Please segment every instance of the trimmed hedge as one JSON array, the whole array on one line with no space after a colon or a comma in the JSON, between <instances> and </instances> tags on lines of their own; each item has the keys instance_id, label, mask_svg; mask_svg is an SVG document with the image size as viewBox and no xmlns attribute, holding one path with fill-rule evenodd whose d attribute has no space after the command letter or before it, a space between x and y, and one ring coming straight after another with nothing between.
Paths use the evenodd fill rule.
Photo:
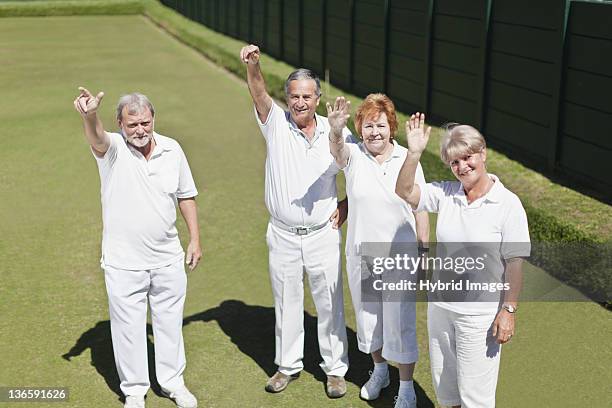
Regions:
<instances>
[{"instance_id":1,"label":"trimmed hedge","mask_svg":"<svg viewBox=\"0 0 612 408\"><path fill-rule=\"evenodd\" d=\"M215 32L184 17L154 0L136 0L126 1L108 0L102 1L92 0L88 1L49 1L0 3L0 16L37 16L103 14L145 14L156 24L182 42L193 48L217 64L241 78L246 79L245 67L237 56L240 48L244 43ZM551 183L545 188L549 190L542 194L543 181L534 182L533 194L519 193L528 216L532 241L567 243L583 243L588 246L609 242L610 207ZM579 276L569 276L558 269L558 260L548 263L543 259L538 265L552 275L579 289L610 306L612 302L612 278L606 268L591 270ZM293 68L264 54L264 76L269 93L276 99L284 99L284 83L286 76ZM560 194L568 198L564 200L571 205L573 211L579 211L581 205L587 203L604 212L597 214L605 220L603 227L595 222L583 223L593 214L587 214L575 224L565 221L567 214L558 214L559 209L545 211L542 207L554 208L549 201L555 196L561 205L566 204L563 199L559 199ZM494 171L504 180L509 178L514 180L533 179L540 176L497 152L491 150L492 162L496 163ZM421 160L429 180L453 179L449 169L439 161L436 142L436 135ZM346 93L325 83L324 87L328 101L343 93L356 107L362 100ZM319 112L325 114L325 98L319 106ZM402 124L408 117L400 112L398 119ZM397 140L404 140L401 130Z\"/></svg>"},{"instance_id":2,"label":"trimmed hedge","mask_svg":"<svg viewBox=\"0 0 612 408\"><path fill-rule=\"evenodd\" d=\"M0 17L52 16L81 15L125 15L142 14L144 10L144 5L142 1L136 0L93 0L89 1L49 1L21 2L13 1L0 3Z\"/></svg>"}]
</instances>

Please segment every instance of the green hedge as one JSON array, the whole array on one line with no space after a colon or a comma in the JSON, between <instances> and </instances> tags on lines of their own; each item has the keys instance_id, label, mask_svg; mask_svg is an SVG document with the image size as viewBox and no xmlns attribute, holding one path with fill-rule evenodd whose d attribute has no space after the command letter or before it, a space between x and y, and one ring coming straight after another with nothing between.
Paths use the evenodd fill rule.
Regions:
<instances>
[{"instance_id":1,"label":"green hedge","mask_svg":"<svg viewBox=\"0 0 612 408\"><path fill-rule=\"evenodd\" d=\"M595 244L610 241L611 207L555 184L499 153L491 150L491 168L511 189L519 194L528 216L532 241ZM0 3L0 16L72 15L87 14L145 14L155 23L182 42L190 46L220 66L244 79L246 74L244 66L237 56L243 42L215 32L184 17L154 0L129 1L101 0L85 1L49 1ZM607 269L591 270L579 276L568 276L559 271L558 260L548 263L544 260L540 265L549 273L599 299L608 299L607 305L612 304L612 280ZM262 60L265 81L271 96L277 99L284 99L284 80L293 67L263 54ZM421 159L429 180L452 179L452 174L439 160L435 141L440 135L434 135L432 143ZM356 107L362 99L344 94L341 90L324 83L324 97L331 99L343 93ZM399 113L398 120L402 123L407 119L407 115ZM320 113L325 113L325 99L319 107ZM398 138L402 142L404 138L401 133ZM524 189L522 184L530 186Z\"/></svg>"},{"instance_id":2,"label":"green hedge","mask_svg":"<svg viewBox=\"0 0 612 408\"><path fill-rule=\"evenodd\" d=\"M144 10L144 5L142 1L136 0L103 0L75 1L46 1L24 2L12 1L0 3L0 17L50 16L81 15L108 15L131 14L142 14Z\"/></svg>"}]
</instances>

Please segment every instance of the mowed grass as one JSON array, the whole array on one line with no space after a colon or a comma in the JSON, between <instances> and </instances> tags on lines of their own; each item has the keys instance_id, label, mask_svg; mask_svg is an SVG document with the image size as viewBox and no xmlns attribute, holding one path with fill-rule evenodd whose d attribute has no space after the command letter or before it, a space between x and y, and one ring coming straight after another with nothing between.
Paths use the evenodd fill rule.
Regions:
<instances>
[{"instance_id":1,"label":"mowed grass","mask_svg":"<svg viewBox=\"0 0 612 408\"><path fill-rule=\"evenodd\" d=\"M356 350L354 335L354 316L345 284L345 298L352 367L347 376L349 391L345 398L331 401L324 396L315 331L315 312L308 290L305 296L307 328L304 375L279 396L263 392L264 380L274 371L273 305L267 270L267 250L264 237L268 215L263 202L263 174L265 146L254 119L246 85L165 34L142 16L113 17L1 18L0 23L0 86L3 95L0 107L0 223L0 386L69 386L70 402L60 405L40 403L3 404L16 407L33 406L107 407L120 406L110 340L103 274L99 267L101 216L98 171L82 134L81 120L71 105L80 84L93 91L106 91L101 114L107 129L116 130L113 108L120 94L137 90L147 94L157 107L156 131L178 139L186 152L200 192L199 205L204 254L202 265L189 276L184 332L188 362L185 379L204 407L307 407L392 406L396 385L379 401L369 404L358 398L359 386L366 380L369 358ZM504 349L498 391L498 407L606 407L610 405L612 319L610 313L592 302L575 303L522 303L515 340ZM415 375L421 406L435 405L427 354L425 304L419 304L418 329L421 354ZM150 391L147 407L171 407L175 404Z\"/></svg>"}]
</instances>

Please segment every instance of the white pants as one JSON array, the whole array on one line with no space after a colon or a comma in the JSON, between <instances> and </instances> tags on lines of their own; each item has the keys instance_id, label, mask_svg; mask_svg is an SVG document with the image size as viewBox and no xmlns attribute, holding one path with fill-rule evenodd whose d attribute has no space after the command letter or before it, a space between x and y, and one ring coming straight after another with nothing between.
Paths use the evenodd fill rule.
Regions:
<instances>
[{"instance_id":1,"label":"white pants","mask_svg":"<svg viewBox=\"0 0 612 408\"><path fill-rule=\"evenodd\" d=\"M416 335L416 307L414 301L386 301L372 302L361 302L361 281L362 277L361 264L361 256L347 255L347 272L350 291L356 318L358 346L360 351L368 354L381 349L383 358L402 364L409 364L418 361L418 347Z\"/></svg>"},{"instance_id":2,"label":"white pants","mask_svg":"<svg viewBox=\"0 0 612 408\"><path fill-rule=\"evenodd\" d=\"M108 295L113 348L116 366L121 383L120 387L124 395L145 395L150 386L148 367L147 340L146 326L147 322L147 299L150 305L155 347L155 365L157 380L163 389L171 392L184 386L183 373L186 364L182 332L183 309L186 291L186 276L182 259L176 263L161 268L149 270L122 270L105 265L105 281Z\"/></svg>"},{"instance_id":3,"label":"white pants","mask_svg":"<svg viewBox=\"0 0 612 408\"><path fill-rule=\"evenodd\" d=\"M461 405L462 408L485 408L495 407L495 395L500 361L501 345L497 344L492 334L492 325L496 314L466 315L456 313L438 306L433 303L428 304L428 323L430 356L433 384L439 403L446 406Z\"/></svg>"},{"instance_id":4,"label":"white pants","mask_svg":"<svg viewBox=\"0 0 612 408\"><path fill-rule=\"evenodd\" d=\"M317 313L319 350L323 361L320 366L327 375L344 376L348 368L348 348L343 307L344 307L340 260L340 231L332 228L331 223L320 230L301 236L283 230L269 223L266 237L269 249L269 269L272 289L274 298L276 323L275 330L275 362L281 372L288 375L296 373L303 369L304 329L303 323L304 317L303 301L304 297L303 275L305 270L307 275Z\"/></svg>"}]
</instances>

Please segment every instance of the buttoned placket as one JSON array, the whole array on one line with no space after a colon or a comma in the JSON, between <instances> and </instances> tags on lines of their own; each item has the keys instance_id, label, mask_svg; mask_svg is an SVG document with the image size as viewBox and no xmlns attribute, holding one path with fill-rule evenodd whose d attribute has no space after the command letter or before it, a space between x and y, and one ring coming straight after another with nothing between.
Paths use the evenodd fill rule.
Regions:
<instances>
[{"instance_id":1,"label":"buttoned placket","mask_svg":"<svg viewBox=\"0 0 612 408\"><path fill-rule=\"evenodd\" d=\"M394 148L390 156L382 163L378 163L378 162L374 156L368 151L366 147L362 143L362 148L368 158L374 162L378 171L382 173L383 177L387 175L389 165L393 158L398 157L397 155L396 157L395 150L396 146L394 144Z\"/></svg>"},{"instance_id":2,"label":"buttoned placket","mask_svg":"<svg viewBox=\"0 0 612 408\"><path fill-rule=\"evenodd\" d=\"M301 130L300 130L292 119L290 119L290 127L293 133L299 135L303 140L306 145L306 156L308 156L309 152L314 148L315 144L319 138L325 131L320 125L321 121L316 117L319 115L315 115L315 119L316 125L312 141L309 141L307 135Z\"/></svg>"},{"instance_id":3,"label":"buttoned placket","mask_svg":"<svg viewBox=\"0 0 612 408\"><path fill-rule=\"evenodd\" d=\"M306 148L304 152L306 157L308 157L310 152L312 151L320 137L326 130L320 126L321 122L315 115L316 125L315 130L312 141L309 141L305 133L297 127L294 121L290 118L290 129L295 136L302 138ZM306 217L303 206L300 207L302 219L302 225L304 225ZM302 240L306 236L301 236Z\"/></svg>"},{"instance_id":4,"label":"buttoned placket","mask_svg":"<svg viewBox=\"0 0 612 408\"><path fill-rule=\"evenodd\" d=\"M151 170L150 162L155 159L161 156L163 150L157 142L156 145L148 161L143 154L133 146L128 143L130 142L125 141L130 151L138 160L143 169L145 174L150 177L154 174Z\"/></svg>"},{"instance_id":5,"label":"buttoned placket","mask_svg":"<svg viewBox=\"0 0 612 408\"><path fill-rule=\"evenodd\" d=\"M492 192L490 191L483 196L479 198L471 203L468 203L466 195L462 185L460 185L460 189L456 192L455 198L459 200L462 205L464 210L468 210L477 209L483 206L486 201L490 203L495 203L496 201L488 198L488 195Z\"/></svg>"}]
</instances>

